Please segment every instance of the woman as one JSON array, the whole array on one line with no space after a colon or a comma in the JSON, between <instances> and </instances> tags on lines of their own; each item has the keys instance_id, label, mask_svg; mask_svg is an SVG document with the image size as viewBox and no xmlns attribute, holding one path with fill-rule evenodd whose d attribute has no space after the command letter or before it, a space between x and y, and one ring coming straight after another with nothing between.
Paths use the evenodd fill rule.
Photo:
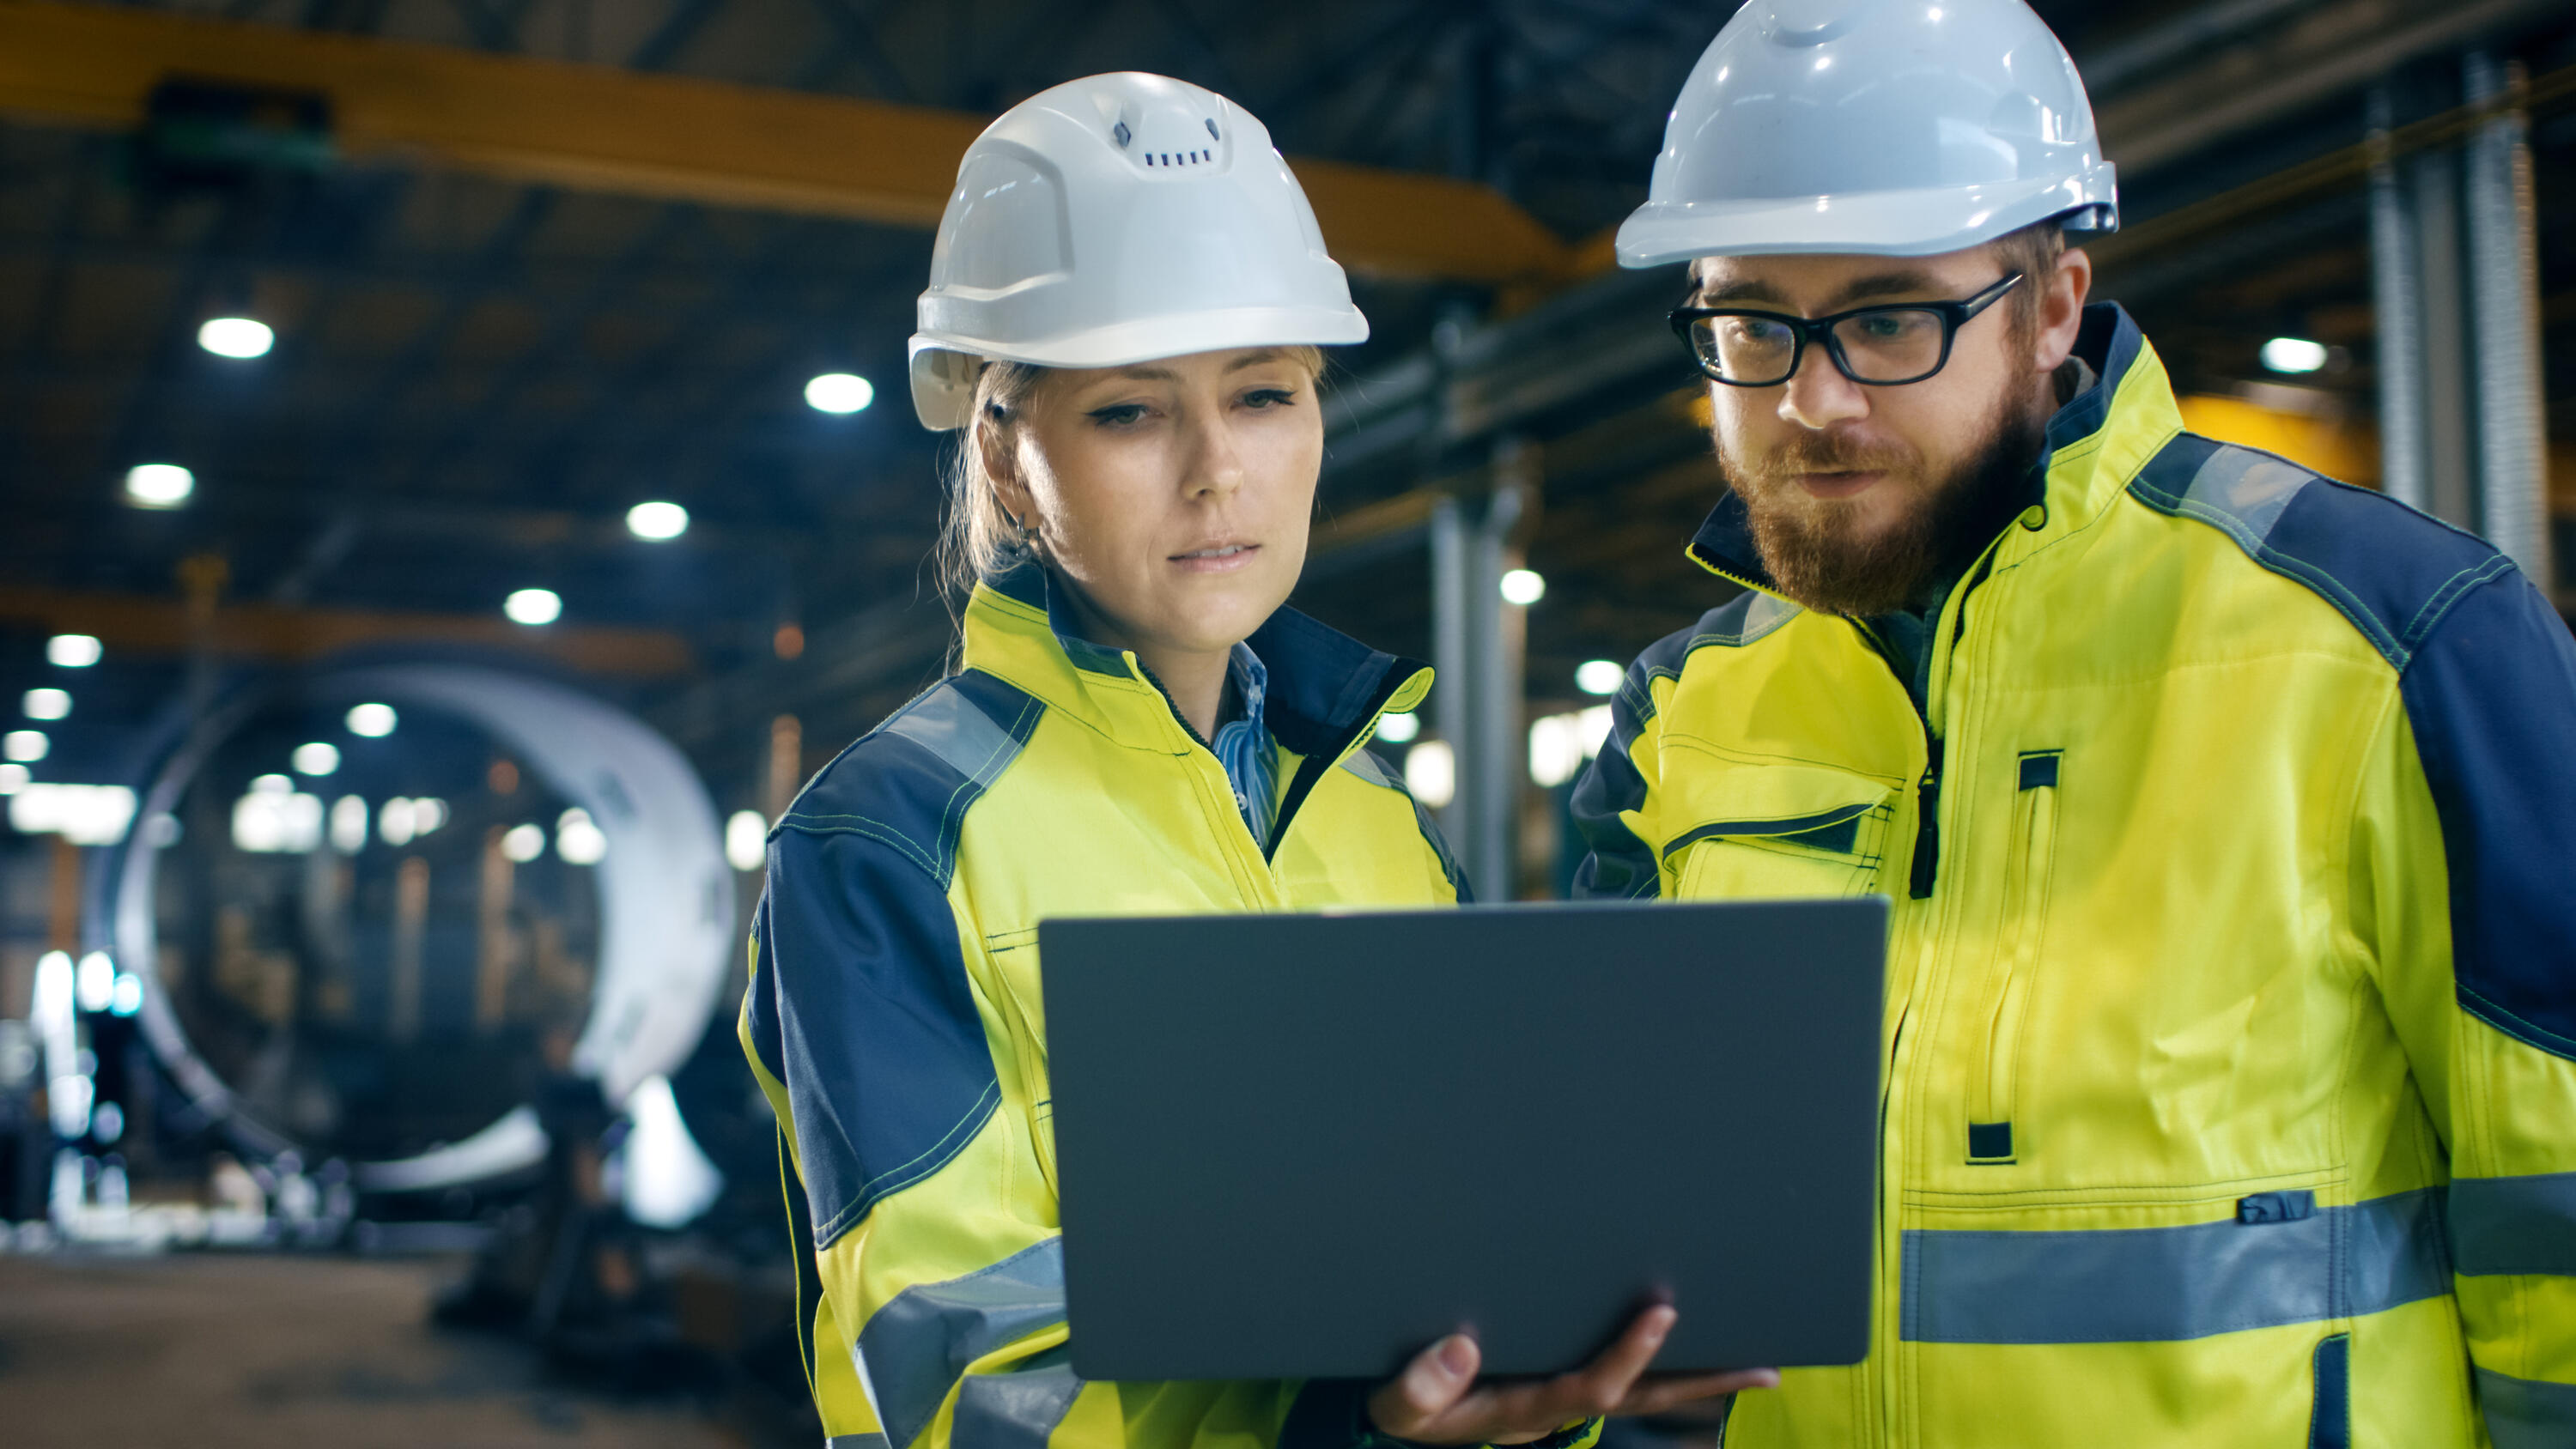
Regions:
<instances>
[{"instance_id":1,"label":"woman","mask_svg":"<svg viewBox=\"0 0 2576 1449\"><path fill-rule=\"evenodd\" d=\"M1258 122L1217 95L1161 77L1113 74L1057 86L1002 116L968 152L938 238L913 350L914 402L927 427L963 430L946 551L963 587L963 667L853 746L812 781L774 830L741 1033L804 1184L790 1199L820 1277L810 1358L816 1395L834 1444L1188 1445L1351 1444L1378 1432L1434 1443L1581 1441L1592 1416L1619 1404L1670 1324L1658 1309L1583 1374L1505 1390L1475 1384L1472 1341L1447 1339L1374 1394L1285 1383L1082 1384L1067 1368L1048 1071L1034 936L1048 914L1213 912L1454 902L1463 892L1445 848L1401 785L1362 748L1383 712L1416 706L1430 674L1282 608L1301 571L1324 434L1315 396L1322 346L1367 335L1298 188Z\"/></svg>"}]
</instances>

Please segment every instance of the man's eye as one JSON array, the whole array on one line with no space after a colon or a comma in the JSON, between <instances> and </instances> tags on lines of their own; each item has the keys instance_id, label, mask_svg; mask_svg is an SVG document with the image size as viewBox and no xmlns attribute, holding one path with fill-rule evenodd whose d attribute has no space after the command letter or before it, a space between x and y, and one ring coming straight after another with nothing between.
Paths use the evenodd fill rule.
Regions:
<instances>
[{"instance_id":1,"label":"man's eye","mask_svg":"<svg viewBox=\"0 0 2576 1449\"><path fill-rule=\"evenodd\" d=\"M1750 345L1765 346L1785 345L1788 339L1788 329L1780 323L1759 319L1744 318L1733 320L1730 324L1738 340Z\"/></svg>"}]
</instances>

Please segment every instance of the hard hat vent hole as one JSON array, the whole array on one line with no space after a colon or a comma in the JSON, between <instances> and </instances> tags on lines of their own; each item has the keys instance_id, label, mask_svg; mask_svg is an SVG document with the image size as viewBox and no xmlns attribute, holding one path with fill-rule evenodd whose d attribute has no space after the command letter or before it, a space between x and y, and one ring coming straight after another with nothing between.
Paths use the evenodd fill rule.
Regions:
<instances>
[{"instance_id":1,"label":"hard hat vent hole","mask_svg":"<svg viewBox=\"0 0 2576 1449\"><path fill-rule=\"evenodd\" d=\"M1112 133L1115 143L1122 149L1126 148L1132 140L1132 131L1122 119L1114 127Z\"/></svg>"},{"instance_id":2,"label":"hard hat vent hole","mask_svg":"<svg viewBox=\"0 0 2576 1449\"><path fill-rule=\"evenodd\" d=\"M1203 118L1203 122L1212 140L1222 140L1215 122L1212 118Z\"/></svg>"}]
</instances>

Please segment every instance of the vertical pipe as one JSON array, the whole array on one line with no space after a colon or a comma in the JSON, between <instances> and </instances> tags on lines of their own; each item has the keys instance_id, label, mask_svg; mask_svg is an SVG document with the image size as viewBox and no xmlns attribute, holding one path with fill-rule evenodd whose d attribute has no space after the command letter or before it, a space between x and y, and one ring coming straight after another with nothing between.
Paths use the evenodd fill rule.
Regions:
<instances>
[{"instance_id":1,"label":"vertical pipe","mask_svg":"<svg viewBox=\"0 0 2576 1449\"><path fill-rule=\"evenodd\" d=\"M1475 713L1473 671L1468 649L1470 608L1467 528L1461 503L1452 496L1436 502L1429 521L1435 685L1431 699L1431 724L1451 750L1457 768L1455 775L1463 787L1469 750L1466 733ZM1457 788L1448 803L1436 807L1439 824L1457 852L1465 849L1466 788ZM1484 884L1474 872L1474 862L1461 854L1461 866L1474 886Z\"/></svg>"},{"instance_id":2,"label":"vertical pipe","mask_svg":"<svg viewBox=\"0 0 2576 1449\"><path fill-rule=\"evenodd\" d=\"M803 781L801 721L793 713L775 716L771 724L763 807L766 820L775 821L783 817Z\"/></svg>"},{"instance_id":3,"label":"vertical pipe","mask_svg":"<svg viewBox=\"0 0 2576 1449\"><path fill-rule=\"evenodd\" d=\"M2425 477L2422 306L2420 263L2413 231L2415 222L2393 160L2383 155L2371 168L2371 241L2382 490L2421 511L2430 509ZM2393 123L2393 100L2385 82L2372 90L2369 100L2369 128L2372 144L2382 146Z\"/></svg>"},{"instance_id":4,"label":"vertical pipe","mask_svg":"<svg viewBox=\"0 0 2576 1449\"><path fill-rule=\"evenodd\" d=\"M2425 486L2428 509L2436 516L2463 529L2477 530L2476 435L2472 381L2477 361L2463 300L2467 294L2460 231L2459 159L2455 152L2431 151L2417 154L2403 171L2413 215L2421 288L2422 393L2425 399L2424 426Z\"/></svg>"},{"instance_id":5,"label":"vertical pipe","mask_svg":"<svg viewBox=\"0 0 2576 1449\"><path fill-rule=\"evenodd\" d=\"M475 1001L475 1028L484 1034L499 1029L506 1015L508 981L517 963L517 942L509 920L514 896L515 866L502 847L506 829L498 824L488 828L483 846L478 903L478 950Z\"/></svg>"},{"instance_id":6,"label":"vertical pipe","mask_svg":"<svg viewBox=\"0 0 2576 1449\"><path fill-rule=\"evenodd\" d=\"M420 856L406 856L397 869L386 1033L396 1043L408 1043L418 1036L421 1012L422 968L430 883L428 862Z\"/></svg>"},{"instance_id":7,"label":"vertical pipe","mask_svg":"<svg viewBox=\"0 0 2576 1449\"><path fill-rule=\"evenodd\" d=\"M2466 266L2476 382L2471 395L2477 425L2478 525L2482 533L2546 593L2554 587L2546 478L2536 254L2536 213L2526 120L2519 107L2502 111L2482 125L2465 147ZM2518 63L2501 63L2481 50L2464 58L2465 91L2470 102L2503 99L2524 89Z\"/></svg>"},{"instance_id":8,"label":"vertical pipe","mask_svg":"<svg viewBox=\"0 0 2576 1449\"><path fill-rule=\"evenodd\" d=\"M1497 486L1485 511L1472 530L1468 591L1468 646L1473 662L1473 711L1460 764L1461 795L1469 804L1464 816L1466 839L1458 843L1481 900L1504 901L1516 895L1511 847L1517 800L1518 672L1507 613L1514 611L1500 596L1506 551L1524 502L1517 487ZM1498 458L1498 476L1509 467Z\"/></svg>"}]
</instances>

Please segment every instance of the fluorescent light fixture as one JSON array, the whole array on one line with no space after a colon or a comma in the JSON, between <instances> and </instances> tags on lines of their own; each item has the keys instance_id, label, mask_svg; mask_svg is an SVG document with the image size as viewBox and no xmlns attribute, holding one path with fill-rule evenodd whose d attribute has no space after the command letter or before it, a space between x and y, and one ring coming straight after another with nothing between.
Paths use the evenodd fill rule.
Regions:
<instances>
[{"instance_id":1,"label":"fluorescent light fixture","mask_svg":"<svg viewBox=\"0 0 2576 1449\"><path fill-rule=\"evenodd\" d=\"M651 541L663 541L679 537L688 529L690 519L686 509L677 503L657 500L635 504L627 513L626 522L631 534L640 539Z\"/></svg>"},{"instance_id":2,"label":"fluorescent light fixture","mask_svg":"<svg viewBox=\"0 0 2576 1449\"><path fill-rule=\"evenodd\" d=\"M545 848L545 835L542 828L532 823L524 823L508 830L502 837L500 844L501 853L512 862L522 864L532 862L542 854Z\"/></svg>"},{"instance_id":3,"label":"fluorescent light fixture","mask_svg":"<svg viewBox=\"0 0 2576 1449\"><path fill-rule=\"evenodd\" d=\"M1542 717L1532 721L1528 733L1528 768L1532 782L1542 788L1553 788L1571 781L1581 770L1586 759L1577 716L1569 713Z\"/></svg>"},{"instance_id":4,"label":"fluorescent light fixture","mask_svg":"<svg viewBox=\"0 0 2576 1449\"><path fill-rule=\"evenodd\" d=\"M37 688L26 691L22 699L22 711L28 718L47 721L63 719L71 712L72 698L67 691L57 688Z\"/></svg>"},{"instance_id":5,"label":"fluorescent light fixture","mask_svg":"<svg viewBox=\"0 0 2576 1449\"><path fill-rule=\"evenodd\" d=\"M274 331L266 324L248 317L219 317L203 322L198 333L199 344L206 352L233 359L252 359L266 355L274 345Z\"/></svg>"},{"instance_id":6,"label":"fluorescent light fixture","mask_svg":"<svg viewBox=\"0 0 2576 1449\"><path fill-rule=\"evenodd\" d=\"M0 763L0 795L13 795L26 788L31 783L31 773L23 763Z\"/></svg>"},{"instance_id":7,"label":"fluorescent light fixture","mask_svg":"<svg viewBox=\"0 0 2576 1449\"><path fill-rule=\"evenodd\" d=\"M2313 340L2291 337L2276 337L2264 343L2259 353L2263 365L2273 371L2288 374L2303 374L2317 371L2327 363L2329 352L2326 346Z\"/></svg>"},{"instance_id":8,"label":"fluorescent light fixture","mask_svg":"<svg viewBox=\"0 0 2576 1449\"><path fill-rule=\"evenodd\" d=\"M556 829L556 847L558 856L567 863L580 866L594 865L604 858L607 842L604 834L584 809L574 808L565 810L558 819Z\"/></svg>"},{"instance_id":9,"label":"fluorescent light fixture","mask_svg":"<svg viewBox=\"0 0 2576 1449\"><path fill-rule=\"evenodd\" d=\"M377 701L355 705L346 713L345 724L351 733L368 738L380 738L391 734L398 725L398 714L392 706Z\"/></svg>"},{"instance_id":10,"label":"fluorescent light fixture","mask_svg":"<svg viewBox=\"0 0 2576 1449\"><path fill-rule=\"evenodd\" d=\"M1580 664L1575 672L1575 684L1585 693L1600 696L1616 694L1624 679L1625 671L1616 661L1605 659L1593 659Z\"/></svg>"},{"instance_id":11,"label":"fluorescent light fixture","mask_svg":"<svg viewBox=\"0 0 2576 1449\"><path fill-rule=\"evenodd\" d=\"M514 622L528 626L541 626L554 622L561 615L561 599L552 591L540 588L515 590L504 602L504 614Z\"/></svg>"},{"instance_id":12,"label":"fluorescent light fixture","mask_svg":"<svg viewBox=\"0 0 2576 1449\"><path fill-rule=\"evenodd\" d=\"M1404 777L1408 791L1424 806L1435 810L1446 807L1454 797L1456 781L1456 765L1454 753L1446 741L1434 739L1417 743L1405 754Z\"/></svg>"},{"instance_id":13,"label":"fluorescent light fixture","mask_svg":"<svg viewBox=\"0 0 2576 1449\"><path fill-rule=\"evenodd\" d=\"M176 508L192 496L195 480L192 472L183 466L167 463L145 463L130 468L125 475L123 487L127 502L140 507L156 509Z\"/></svg>"},{"instance_id":14,"label":"fluorescent light fixture","mask_svg":"<svg viewBox=\"0 0 2576 1449\"><path fill-rule=\"evenodd\" d=\"M807 383L803 394L807 403L818 411L835 414L852 414L866 409L873 401L874 387L866 378L852 374L835 372L818 375Z\"/></svg>"},{"instance_id":15,"label":"fluorescent light fixture","mask_svg":"<svg viewBox=\"0 0 2576 1449\"><path fill-rule=\"evenodd\" d=\"M311 794L263 788L263 782L284 777L269 776L253 782L253 790L234 801L230 830L236 848L251 853L310 853L319 847L323 837L325 811L321 798Z\"/></svg>"},{"instance_id":16,"label":"fluorescent light fixture","mask_svg":"<svg viewBox=\"0 0 2576 1449\"><path fill-rule=\"evenodd\" d=\"M295 772L309 776L326 776L335 772L340 764L340 753L336 747L326 742L315 741L298 746L292 753L290 761Z\"/></svg>"},{"instance_id":17,"label":"fluorescent light fixture","mask_svg":"<svg viewBox=\"0 0 2576 1449\"><path fill-rule=\"evenodd\" d=\"M1390 744L1405 744L1417 739L1422 724L1417 713L1386 714L1381 717L1377 731L1377 738Z\"/></svg>"},{"instance_id":18,"label":"fluorescent light fixture","mask_svg":"<svg viewBox=\"0 0 2576 1449\"><path fill-rule=\"evenodd\" d=\"M49 751L49 739L43 732L32 729L12 731L0 738L0 752L8 761L29 764L43 760Z\"/></svg>"},{"instance_id":19,"label":"fluorescent light fixture","mask_svg":"<svg viewBox=\"0 0 2576 1449\"><path fill-rule=\"evenodd\" d=\"M356 795L346 795L334 802L327 817L327 833L333 848L343 855L354 855L364 848L368 835L368 806L364 798Z\"/></svg>"},{"instance_id":20,"label":"fluorescent light fixture","mask_svg":"<svg viewBox=\"0 0 2576 1449\"><path fill-rule=\"evenodd\" d=\"M50 637L47 646L47 661L56 667L77 668L89 667L98 663L103 653L101 643L96 637L83 634L63 634Z\"/></svg>"},{"instance_id":21,"label":"fluorescent light fixture","mask_svg":"<svg viewBox=\"0 0 2576 1449\"><path fill-rule=\"evenodd\" d=\"M107 1011L112 1004L117 971L111 958L104 952L93 951L81 957L77 965L76 998L80 1009L95 1013Z\"/></svg>"},{"instance_id":22,"label":"fluorescent light fixture","mask_svg":"<svg viewBox=\"0 0 2576 1449\"><path fill-rule=\"evenodd\" d=\"M765 841L767 822L760 812L746 809L738 811L728 818L724 835L725 853L730 864L739 871L749 872L761 869L765 863Z\"/></svg>"},{"instance_id":23,"label":"fluorescent light fixture","mask_svg":"<svg viewBox=\"0 0 2576 1449\"><path fill-rule=\"evenodd\" d=\"M1513 569L1503 574L1500 580L1500 591L1503 598L1511 604L1523 606L1535 604L1545 595L1546 583L1541 575L1529 569Z\"/></svg>"},{"instance_id":24,"label":"fluorescent light fixture","mask_svg":"<svg viewBox=\"0 0 2576 1449\"><path fill-rule=\"evenodd\" d=\"M89 846L114 845L122 840L137 808L134 793L125 786L28 782L9 795L8 814L12 828L23 834L58 834L73 844Z\"/></svg>"}]
</instances>

